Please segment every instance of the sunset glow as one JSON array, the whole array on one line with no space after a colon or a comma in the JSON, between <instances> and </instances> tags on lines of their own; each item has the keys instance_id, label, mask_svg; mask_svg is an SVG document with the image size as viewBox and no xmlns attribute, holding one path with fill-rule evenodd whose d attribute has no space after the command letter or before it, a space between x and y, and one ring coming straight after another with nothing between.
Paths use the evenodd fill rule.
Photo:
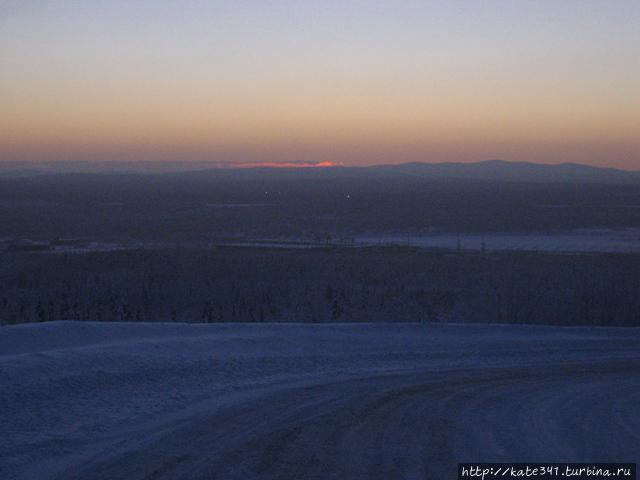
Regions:
<instances>
[{"instance_id":1,"label":"sunset glow","mask_svg":"<svg viewBox=\"0 0 640 480\"><path fill-rule=\"evenodd\" d=\"M255 168L259 167L274 168L328 168L341 166L343 165L333 162L302 163L286 162L255 162L257 163L238 164L234 165L240 168Z\"/></svg>"},{"instance_id":2,"label":"sunset glow","mask_svg":"<svg viewBox=\"0 0 640 480\"><path fill-rule=\"evenodd\" d=\"M0 160L188 160L281 166L320 166L427 161L473 161L495 158L546 163L572 162L640 169L640 3L635 1L538 1L366 2L357 0L317 2L187 1L153 1L67 2L52 0L0 2Z\"/></svg>"}]
</instances>

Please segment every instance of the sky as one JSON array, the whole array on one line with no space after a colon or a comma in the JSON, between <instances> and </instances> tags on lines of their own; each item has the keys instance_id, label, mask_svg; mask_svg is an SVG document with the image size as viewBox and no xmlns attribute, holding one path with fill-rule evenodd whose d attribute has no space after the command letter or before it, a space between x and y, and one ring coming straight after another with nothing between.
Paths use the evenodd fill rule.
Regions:
<instances>
[{"instance_id":1,"label":"sky","mask_svg":"<svg viewBox=\"0 0 640 480\"><path fill-rule=\"evenodd\" d=\"M295 163L360 165L380 163L506 160L548 163L575 162L640 170L640 0L472 0L414 1L410 0L234 1L174 0L0 0L0 161L33 160L134 160Z\"/></svg>"}]
</instances>

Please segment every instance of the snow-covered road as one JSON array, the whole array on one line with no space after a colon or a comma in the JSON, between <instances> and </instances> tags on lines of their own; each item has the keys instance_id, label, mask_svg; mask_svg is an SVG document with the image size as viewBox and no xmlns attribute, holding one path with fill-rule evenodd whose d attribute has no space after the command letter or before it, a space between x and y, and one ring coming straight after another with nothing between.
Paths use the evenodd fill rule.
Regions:
<instances>
[{"instance_id":1,"label":"snow-covered road","mask_svg":"<svg viewBox=\"0 0 640 480\"><path fill-rule=\"evenodd\" d=\"M343 479L454 478L458 462L500 461L613 462L640 462L640 330L460 325L248 325L106 324L57 322L1 328L0 336L0 478L19 479L266 478Z\"/></svg>"}]
</instances>

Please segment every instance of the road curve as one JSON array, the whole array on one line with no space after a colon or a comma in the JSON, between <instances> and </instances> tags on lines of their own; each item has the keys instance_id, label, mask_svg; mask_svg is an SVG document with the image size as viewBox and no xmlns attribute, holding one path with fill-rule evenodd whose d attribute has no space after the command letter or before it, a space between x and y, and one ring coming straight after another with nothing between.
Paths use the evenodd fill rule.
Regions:
<instances>
[{"instance_id":1,"label":"road curve","mask_svg":"<svg viewBox=\"0 0 640 480\"><path fill-rule=\"evenodd\" d=\"M282 479L454 479L459 462L640 462L640 329L539 327L495 325L346 324L332 325L275 324L217 325L55 322L0 328L0 479L5 480Z\"/></svg>"},{"instance_id":2,"label":"road curve","mask_svg":"<svg viewBox=\"0 0 640 480\"><path fill-rule=\"evenodd\" d=\"M291 382L206 410L132 434L111 443L104 452L61 473L57 478L126 479L166 478L213 479L454 479L458 462L489 461L640 462L640 361L621 360L520 366L439 370L424 369L379 373L336 381L326 380L301 385Z\"/></svg>"}]
</instances>

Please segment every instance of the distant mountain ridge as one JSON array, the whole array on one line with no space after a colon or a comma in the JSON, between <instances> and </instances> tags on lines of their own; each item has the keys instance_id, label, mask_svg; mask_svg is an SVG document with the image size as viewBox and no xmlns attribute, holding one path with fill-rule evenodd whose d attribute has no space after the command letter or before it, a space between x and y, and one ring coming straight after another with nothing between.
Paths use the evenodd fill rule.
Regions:
<instances>
[{"instance_id":1,"label":"distant mountain ridge","mask_svg":"<svg viewBox=\"0 0 640 480\"><path fill-rule=\"evenodd\" d=\"M444 178L474 180L526 182L556 182L623 183L640 181L640 171L633 171L611 168L597 167L573 163L551 164L541 164L526 162L514 162L502 160L488 160L474 163L408 163L396 165L385 165L373 166L368 168L389 171L396 170L403 173L428 178Z\"/></svg>"},{"instance_id":2,"label":"distant mountain ridge","mask_svg":"<svg viewBox=\"0 0 640 480\"><path fill-rule=\"evenodd\" d=\"M326 168L306 168L262 166L253 166L249 168L221 168L212 163L202 162L48 162L39 163L19 162L0 162L0 177L23 177L52 174L122 174L203 175L220 175L238 177L254 177L258 175L281 176L289 178L300 177L317 177L368 176L375 178L388 177L411 177L428 179L552 183L640 183L640 170L627 170L590 166L576 163L544 164L498 160L486 160L472 163L457 163L453 162L433 163L420 162L363 166L341 166Z\"/></svg>"}]
</instances>

